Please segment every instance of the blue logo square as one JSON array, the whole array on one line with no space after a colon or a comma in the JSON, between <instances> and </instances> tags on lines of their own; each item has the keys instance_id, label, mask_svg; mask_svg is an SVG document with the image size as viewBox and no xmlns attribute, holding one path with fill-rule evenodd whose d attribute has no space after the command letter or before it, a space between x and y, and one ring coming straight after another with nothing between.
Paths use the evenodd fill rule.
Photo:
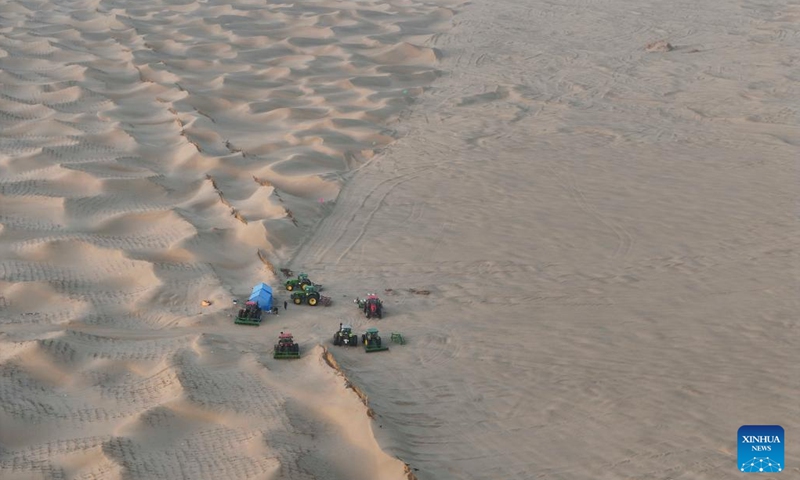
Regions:
<instances>
[{"instance_id":1,"label":"blue logo square","mask_svg":"<svg viewBox=\"0 0 800 480\"><path fill-rule=\"evenodd\" d=\"M783 471L785 467L785 456L784 429L777 425L744 425L738 429L738 467L741 472L754 473L774 473Z\"/></svg>"}]
</instances>

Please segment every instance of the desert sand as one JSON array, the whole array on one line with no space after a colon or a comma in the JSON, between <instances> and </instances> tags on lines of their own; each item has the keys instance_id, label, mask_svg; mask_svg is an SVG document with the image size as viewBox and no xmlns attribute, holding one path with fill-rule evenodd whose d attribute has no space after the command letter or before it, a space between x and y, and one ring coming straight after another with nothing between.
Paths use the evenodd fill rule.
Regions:
<instances>
[{"instance_id":1,"label":"desert sand","mask_svg":"<svg viewBox=\"0 0 800 480\"><path fill-rule=\"evenodd\" d=\"M786 429L786 471L765 478L797 477L800 370L797 215L800 4L788 1L629 2L603 1L347 2L29 1L0 4L0 479L214 478L219 479L747 479L736 470L736 431L743 424L780 424ZM261 280L272 284L282 304L280 267L309 273L335 301L331 307L291 306L257 328L232 325L233 298L242 299ZM375 354L330 345L339 322L404 334L409 342ZM272 343L286 329L302 344L302 360L272 360ZM387 308L382 321L364 319L351 301L370 292L379 293Z\"/></svg>"}]
</instances>

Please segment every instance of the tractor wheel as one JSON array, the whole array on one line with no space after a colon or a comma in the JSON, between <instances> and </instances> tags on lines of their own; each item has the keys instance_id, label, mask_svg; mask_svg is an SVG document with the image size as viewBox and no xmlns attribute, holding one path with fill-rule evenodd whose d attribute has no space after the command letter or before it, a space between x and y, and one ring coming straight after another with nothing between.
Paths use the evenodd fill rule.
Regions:
<instances>
[{"instance_id":1,"label":"tractor wheel","mask_svg":"<svg viewBox=\"0 0 800 480\"><path fill-rule=\"evenodd\" d=\"M377 313L377 317L380 319L382 319L382 311L379 309Z\"/></svg>"},{"instance_id":2,"label":"tractor wheel","mask_svg":"<svg viewBox=\"0 0 800 480\"><path fill-rule=\"evenodd\" d=\"M309 297L307 301L310 306L316 306L318 302L318 300L317 298L312 296L313 297Z\"/></svg>"},{"instance_id":3,"label":"tractor wheel","mask_svg":"<svg viewBox=\"0 0 800 480\"><path fill-rule=\"evenodd\" d=\"M299 297L295 297L294 296L293 301L296 305L301 305L302 303L302 299Z\"/></svg>"},{"instance_id":4,"label":"tractor wheel","mask_svg":"<svg viewBox=\"0 0 800 480\"><path fill-rule=\"evenodd\" d=\"M288 291L292 291L294 288L295 287L291 284L287 284L286 286L286 290Z\"/></svg>"},{"instance_id":5,"label":"tractor wheel","mask_svg":"<svg viewBox=\"0 0 800 480\"><path fill-rule=\"evenodd\" d=\"M381 347L381 340L379 336L376 340L376 343L377 347Z\"/></svg>"}]
</instances>

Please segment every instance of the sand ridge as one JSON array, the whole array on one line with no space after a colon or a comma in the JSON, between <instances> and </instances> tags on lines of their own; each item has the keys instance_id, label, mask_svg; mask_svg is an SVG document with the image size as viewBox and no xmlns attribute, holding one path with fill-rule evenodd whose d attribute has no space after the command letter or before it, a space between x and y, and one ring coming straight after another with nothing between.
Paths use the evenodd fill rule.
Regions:
<instances>
[{"instance_id":1,"label":"sand ridge","mask_svg":"<svg viewBox=\"0 0 800 480\"><path fill-rule=\"evenodd\" d=\"M253 478L330 479L405 478L403 463L379 450L365 406L324 361L313 341L300 338L305 358L283 365L268 355L282 325L263 326L259 331L230 329L231 299L248 293L254 282L276 280L271 266L287 259L337 196L345 176L394 141L398 133L388 126L440 75L436 53L422 42L449 27L455 11L444 5L399 1L269 3L250 1L31 1L0 5L0 287L0 478Z\"/></svg>"}]
</instances>

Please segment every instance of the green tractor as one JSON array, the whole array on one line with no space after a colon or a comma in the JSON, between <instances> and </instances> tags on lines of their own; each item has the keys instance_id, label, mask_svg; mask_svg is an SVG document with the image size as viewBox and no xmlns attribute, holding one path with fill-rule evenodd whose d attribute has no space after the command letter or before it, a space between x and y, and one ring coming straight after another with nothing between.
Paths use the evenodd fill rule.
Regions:
<instances>
[{"instance_id":1,"label":"green tractor","mask_svg":"<svg viewBox=\"0 0 800 480\"><path fill-rule=\"evenodd\" d=\"M291 291L297 290L302 291L306 285L314 285L309 279L307 273L299 273L296 279L290 279L285 282L285 286L286 290Z\"/></svg>"},{"instance_id":2,"label":"green tractor","mask_svg":"<svg viewBox=\"0 0 800 480\"><path fill-rule=\"evenodd\" d=\"M279 338L278 342L274 347L274 359L293 359L300 358L300 352L299 345L293 341L293 334L281 332Z\"/></svg>"},{"instance_id":3,"label":"green tractor","mask_svg":"<svg viewBox=\"0 0 800 480\"><path fill-rule=\"evenodd\" d=\"M358 346L358 335L352 331L351 325L344 325L340 322L340 329L334 335L333 340L333 344L337 346L351 346L353 347Z\"/></svg>"},{"instance_id":4,"label":"green tractor","mask_svg":"<svg viewBox=\"0 0 800 480\"><path fill-rule=\"evenodd\" d=\"M320 304L327 306L331 304L331 298L320 295L317 285L310 284L312 285L305 285L301 291L294 292L291 294L291 298L294 304L299 305L305 303L311 306L316 306Z\"/></svg>"},{"instance_id":5,"label":"green tractor","mask_svg":"<svg viewBox=\"0 0 800 480\"><path fill-rule=\"evenodd\" d=\"M362 341L365 347L365 352L370 353L380 351L384 351L390 349L386 346L383 346L380 335L378 333L378 329L373 327L368 328L364 334L362 334Z\"/></svg>"}]
</instances>

